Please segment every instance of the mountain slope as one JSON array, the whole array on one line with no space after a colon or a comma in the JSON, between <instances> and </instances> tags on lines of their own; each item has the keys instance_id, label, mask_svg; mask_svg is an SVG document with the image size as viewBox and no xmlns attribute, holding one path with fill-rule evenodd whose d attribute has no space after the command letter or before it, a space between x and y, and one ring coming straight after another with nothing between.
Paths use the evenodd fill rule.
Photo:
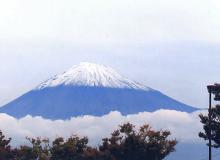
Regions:
<instances>
[{"instance_id":1,"label":"mountain slope","mask_svg":"<svg viewBox=\"0 0 220 160\"><path fill-rule=\"evenodd\" d=\"M196 109L175 100L165 95L158 91L149 88L136 82L127 79L117 73L109 67L94 64L82 63L78 66L75 66L66 72L60 75L57 75L41 84L36 88L1 108L0 112L7 113L18 118L22 117L28 114L35 116L41 116L52 119L67 119L73 116L88 115L93 115L100 116L116 110L126 115L146 111L154 111L160 109L171 109L180 111L191 112L196 110Z\"/></svg>"}]
</instances>

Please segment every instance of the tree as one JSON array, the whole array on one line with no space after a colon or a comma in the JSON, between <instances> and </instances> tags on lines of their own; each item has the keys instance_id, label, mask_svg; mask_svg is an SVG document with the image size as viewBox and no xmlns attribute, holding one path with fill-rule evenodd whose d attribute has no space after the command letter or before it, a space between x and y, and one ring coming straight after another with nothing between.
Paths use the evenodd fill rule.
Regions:
<instances>
[{"instance_id":1,"label":"tree","mask_svg":"<svg viewBox=\"0 0 220 160\"><path fill-rule=\"evenodd\" d=\"M77 136L72 136L66 140L65 141L62 137L58 138L55 140L53 142L51 150L51 160L82 160L84 157L84 150L88 149L87 148L88 140L88 138L84 137L85 138L80 138Z\"/></svg>"},{"instance_id":2,"label":"tree","mask_svg":"<svg viewBox=\"0 0 220 160\"><path fill-rule=\"evenodd\" d=\"M146 160L161 160L163 159L172 152L176 150L174 148L178 141L174 140L168 140L168 137L172 134L168 131L154 131L149 125L145 125L141 127L138 131L135 130L135 126L129 123L123 125L117 130L112 133L110 138L105 138L99 148L99 150L105 154L113 159L118 160L141 160L139 159Z\"/></svg>"},{"instance_id":3,"label":"tree","mask_svg":"<svg viewBox=\"0 0 220 160\"><path fill-rule=\"evenodd\" d=\"M47 139L42 139L38 137L39 138L27 138L27 139L31 144L31 146L20 146L19 148L15 148L14 151L14 156L16 160L37 160L35 159L42 160L49 160L51 155L50 154L50 149L49 140Z\"/></svg>"},{"instance_id":4,"label":"tree","mask_svg":"<svg viewBox=\"0 0 220 160\"><path fill-rule=\"evenodd\" d=\"M201 122L203 125L204 132L200 132L199 135L199 137L203 138L205 140L209 140L209 138L214 141L214 145L213 143L212 147L219 148L220 146L220 105L217 105L211 109L210 112L211 119L209 122L209 117L206 115L201 114L199 115Z\"/></svg>"},{"instance_id":5,"label":"tree","mask_svg":"<svg viewBox=\"0 0 220 160\"><path fill-rule=\"evenodd\" d=\"M11 138L7 139L5 137L2 132L1 130L0 133L0 160L10 160L14 157L13 156L11 149L10 142L11 142Z\"/></svg>"},{"instance_id":6,"label":"tree","mask_svg":"<svg viewBox=\"0 0 220 160\"><path fill-rule=\"evenodd\" d=\"M17 148L12 149L10 145L11 139L6 139L2 132L0 130L0 160L141 160L162 160L168 155L175 150L174 148L178 141L168 139L171 133L168 131L156 131L152 129L149 125L145 125L139 128L139 130L135 130L135 126L129 123L123 125L117 130L112 133L110 138L104 138L101 145L97 148L88 146L88 138L86 137L81 138L77 136L72 136L67 139L61 137L57 138L50 144L48 139L34 138L27 138L31 145L29 146L24 145Z\"/></svg>"},{"instance_id":7,"label":"tree","mask_svg":"<svg viewBox=\"0 0 220 160\"><path fill-rule=\"evenodd\" d=\"M106 153L104 153L100 151L96 148L88 147L84 152L84 159L87 160L114 160L116 159L112 159L114 158L110 156L105 154Z\"/></svg>"}]
</instances>

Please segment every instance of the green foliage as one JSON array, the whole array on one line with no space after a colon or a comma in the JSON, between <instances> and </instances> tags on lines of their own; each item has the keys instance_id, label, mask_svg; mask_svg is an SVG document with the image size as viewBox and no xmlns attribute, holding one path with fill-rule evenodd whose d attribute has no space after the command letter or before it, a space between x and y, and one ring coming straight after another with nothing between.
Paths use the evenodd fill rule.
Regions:
<instances>
[{"instance_id":1,"label":"green foliage","mask_svg":"<svg viewBox=\"0 0 220 160\"><path fill-rule=\"evenodd\" d=\"M201 115L199 115L201 122L203 125L204 132L200 132L199 135L199 137L203 138L204 140L208 140L209 138L214 141L214 145L213 143L212 147L219 148L220 146L220 105L217 105L211 109L210 112L211 120L209 123L209 119L208 115L199 114Z\"/></svg>"},{"instance_id":2,"label":"green foliage","mask_svg":"<svg viewBox=\"0 0 220 160\"><path fill-rule=\"evenodd\" d=\"M177 143L177 140L167 140L171 133L168 131L154 131L149 125L145 125L141 127L137 132L134 125L128 123L121 126L116 130L112 133L110 138L104 138L101 145L97 148L88 146L88 138L86 137L81 138L75 135L65 139L61 137L56 138L51 144L48 139L35 138L27 138L31 145L29 146L21 146L18 148L12 149L10 145L11 139L5 139L5 137L0 131L0 160L141 160L160 160L164 159L167 155L175 150L174 148Z\"/></svg>"},{"instance_id":3,"label":"green foliage","mask_svg":"<svg viewBox=\"0 0 220 160\"><path fill-rule=\"evenodd\" d=\"M14 155L16 160L37 160L35 159L42 160L49 160L50 158L50 148L49 141L48 139L44 139L36 138L37 139L31 138L27 138L27 139L31 144L31 146L22 146L19 148L14 150Z\"/></svg>"},{"instance_id":4,"label":"green foliage","mask_svg":"<svg viewBox=\"0 0 220 160\"><path fill-rule=\"evenodd\" d=\"M120 129L113 132L110 138L107 138L103 139L103 142L99 150L113 157L113 159L120 160L138 160L142 159L151 160L160 160L164 159L168 154L176 150L174 148L178 141L174 140L170 140L166 139L170 136L170 131L154 131L149 125L145 125L141 127L138 131L135 131L135 129L133 125L129 123L120 126Z\"/></svg>"},{"instance_id":5,"label":"green foliage","mask_svg":"<svg viewBox=\"0 0 220 160\"><path fill-rule=\"evenodd\" d=\"M62 137L58 138L54 141L52 146L51 151L52 157L51 155L51 160L80 160L84 159L84 150L87 148L88 140L86 137L82 138L82 139L76 136L72 136L65 141Z\"/></svg>"},{"instance_id":6,"label":"green foliage","mask_svg":"<svg viewBox=\"0 0 220 160\"><path fill-rule=\"evenodd\" d=\"M11 151L11 145L10 147L11 138L7 139L5 137L1 131L0 132L0 160L8 160L12 159L13 155Z\"/></svg>"}]
</instances>

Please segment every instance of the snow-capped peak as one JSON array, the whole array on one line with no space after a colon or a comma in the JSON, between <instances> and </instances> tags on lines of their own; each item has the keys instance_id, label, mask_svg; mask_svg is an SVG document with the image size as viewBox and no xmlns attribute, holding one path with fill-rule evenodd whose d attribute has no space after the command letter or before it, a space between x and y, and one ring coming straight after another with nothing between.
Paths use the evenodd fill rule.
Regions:
<instances>
[{"instance_id":1,"label":"snow-capped peak","mask_svg":"<svg viewBox=\"0 0 220 160\"><path fill-rule=\"evenodd\" d=\"M118 88L138 89L143 90L149 90L149 88L134 81L132 81L122 76L115 71L111 68L107 66L90 63L86 62L83 62L78 65L76 65L71 68L62 74L58 75L56 75L50 79L49 79L38 86L36 89L43 89L49 87L54 87L63 85L68 86L86 86L97 87Z\"/></svg>"}]
</instances>

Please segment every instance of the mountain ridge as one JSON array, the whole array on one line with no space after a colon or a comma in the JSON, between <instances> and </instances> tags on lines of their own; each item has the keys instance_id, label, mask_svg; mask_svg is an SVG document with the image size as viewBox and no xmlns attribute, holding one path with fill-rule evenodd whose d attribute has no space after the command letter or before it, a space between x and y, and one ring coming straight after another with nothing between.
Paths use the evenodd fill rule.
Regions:
<instances>
[{"instance_id":1,"label":"mountain ridge","mask_svg":"<svg viewBox=\"0 0 220 160\"><path fill-rule=\"evenodd\" d=\"M72 117L86 115L102 116L112 111L118 111L124 115L137 113L147 111L152 112L161 109L178 110L176 111L192 112L198 109L176 100L160 92L130 80L122 76L109 67L88 63L79 64L81 65L77 65L62 74L57 75L42 83L36 88L28 92L20 97L0 108L0 112L6 113L17 118L23 117L27 115L36 116L40 116L51 119L68 119Z\"/></svg>"}]
</instances>

